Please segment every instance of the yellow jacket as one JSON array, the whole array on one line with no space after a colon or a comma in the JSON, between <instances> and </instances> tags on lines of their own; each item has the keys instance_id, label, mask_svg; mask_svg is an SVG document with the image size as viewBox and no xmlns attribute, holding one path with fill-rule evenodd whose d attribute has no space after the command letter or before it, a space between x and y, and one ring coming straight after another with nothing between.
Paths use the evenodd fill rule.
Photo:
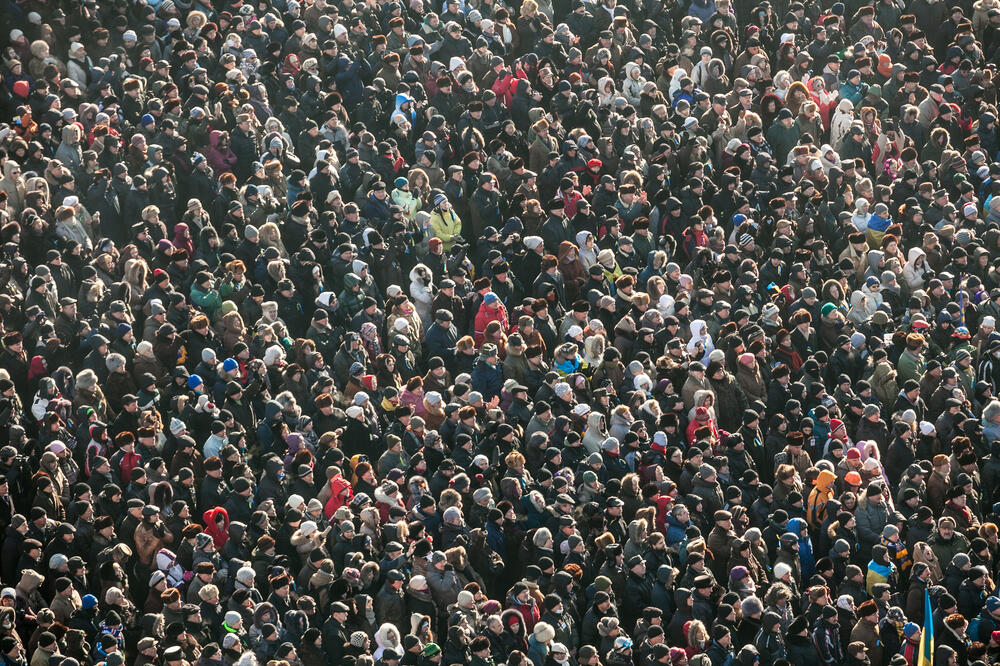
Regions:
<instances>
[{"instance_id":1,"label":"yellow jacket","mask_svg":"<svg viewBox=\"0 0 1000 666\"><path fill-rule=\"evenodd\" d=\"M462 224L461 220L454 210L443 211L436 209L431 213L430 224L435 236L441 240L443 244L443 250L446 252L450 250L454 243L454 237L461 234L462 228Z\"/></svg>"}]
</instances>

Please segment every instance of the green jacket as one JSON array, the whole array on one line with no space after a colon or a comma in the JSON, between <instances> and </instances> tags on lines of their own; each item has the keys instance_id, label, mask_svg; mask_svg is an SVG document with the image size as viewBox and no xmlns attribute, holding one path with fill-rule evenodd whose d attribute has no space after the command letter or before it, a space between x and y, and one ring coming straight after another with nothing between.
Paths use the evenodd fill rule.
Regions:
<instances>
[{"instance_id":1,"label":"green jacket","mask_svg":"<svg viewBox=\"0 0 1000 666\"><path fill-rule=\"evenodd\" d=\"M190 297L193 304L202 310L211 321L215 321L217 313L222 304L222 299L218 291L214 289L203 290L199 285L195 284L191 288Z\"/></svg>"},{"instance_id":2,"label":"green jacket","mask_svg":"<svg viewBox=\"0 0 1000 666\"><path fill-rule=\"evenodd\" d=\"M914 355L909 350L905 350L900 356L897 366L897 384L900 386L908 380L919 381L925 370L925 362L923 356L918 354Z\"/></svg>"}]
</instances>

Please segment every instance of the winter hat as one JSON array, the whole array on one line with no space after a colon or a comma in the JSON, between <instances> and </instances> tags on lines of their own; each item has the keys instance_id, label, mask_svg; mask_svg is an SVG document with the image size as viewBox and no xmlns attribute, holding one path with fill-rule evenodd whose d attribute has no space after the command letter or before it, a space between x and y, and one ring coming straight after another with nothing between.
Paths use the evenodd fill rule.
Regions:
<instances>
[{"instance_id":1,"label":"winter hat","mask_svg":"<svg viewBox=\"0 0 1000 666\"><path fill-rule=\"evenodd\" d=\"M539 622L535 624L533 632L534 639L539 643L546 644L552 641L555 637L555 630L551 625L545 622Z\"/></svg>"}]
</instances>

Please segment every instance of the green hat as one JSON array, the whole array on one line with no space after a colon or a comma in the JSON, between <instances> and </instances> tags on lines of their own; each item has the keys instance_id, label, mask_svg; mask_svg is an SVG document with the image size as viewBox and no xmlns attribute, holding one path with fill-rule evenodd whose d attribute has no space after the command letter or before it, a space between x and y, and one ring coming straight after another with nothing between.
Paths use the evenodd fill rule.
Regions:
<instances>
[{"instance_id":1,"label":"green hat","mask_svg":"<svg viewBox=\"0 0 1000 666\"><path fill-rule=\"evenodd\" d=\"M598 590L605 591L612 587L612 583L609 577L603 576L599 576L595 578L594 583L595 586Z\"/></svg>"},{"instance_id":2,"label":"green hat","mask_svg":"<svg viewBox=\"0 0 1000 666\"><path fill-rule=\"evenodd\" d=\"M427 657L431 657L441 652L441 648L435 643L432 642L425 645L422 651L422 656Z\"/></svg>"},{"instance_id":3,"label":"green hat","mask_svg":"<svg viewBox=\"0 0 1000 666\"><path fill-rule=\"evenodd\" d=\"M821 308L821 316L828 316L829 314L837 309L837 307L834 303L826 302Z\"/></svg>"}]
</instances>

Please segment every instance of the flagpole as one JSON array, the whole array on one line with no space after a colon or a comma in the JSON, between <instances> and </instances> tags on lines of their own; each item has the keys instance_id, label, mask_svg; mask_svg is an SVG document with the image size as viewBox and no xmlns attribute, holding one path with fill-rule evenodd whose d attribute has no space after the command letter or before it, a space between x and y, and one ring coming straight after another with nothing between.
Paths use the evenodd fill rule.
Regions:
<instances>
[{"instance_id":1,"label":"flagpole","mask_svg":"<svg viewBox=\"0 0 1000 666\"><path fill-rule=\"evenodd\" d=\"M933 613L928 592L925 588L924 613L924 619L923 628L919 645L918 658L916 666L933 666L934 644L934 632Z\"/></svg>"}]
</instances>

